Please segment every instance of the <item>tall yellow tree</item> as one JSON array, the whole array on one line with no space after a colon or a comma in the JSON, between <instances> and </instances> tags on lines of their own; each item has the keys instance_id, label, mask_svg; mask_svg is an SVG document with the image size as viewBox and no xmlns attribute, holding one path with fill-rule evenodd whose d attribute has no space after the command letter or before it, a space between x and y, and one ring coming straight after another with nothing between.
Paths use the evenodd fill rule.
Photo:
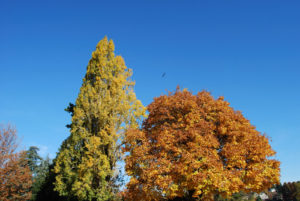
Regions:
<instances>
[{"instance_id":1,"label":"tall yellow tree","mask_svg":"<svg viewBox=\"0 0 300 201\"><path fill-rule=\"evenodd\" d=\"M229 197L234 193L242 191L247 192L260 192L279 182L279 161L269 158L275 154L270 145L267 137L259 132L239 111L235 111L222 97L215 99L207 92L201 92L195 95L186 90L177 90L175 93L158 97L148 106L149 116L143 123L142 129L130 129L126 134L124 151L130 153L126 158L126 171L131 178L124 193L126 200L152 201L167 200L189 201L196 200L213 200L215 194L225 197Z\"/></svg>"},{"instance_id":2,"label":"tall yellow tree","mask_svg":"<svg viewBox=\"0 0 300 201\"><path fill-rule=\"evenodd\" d=\"M114 54L114 45L112 40L108 41L107 36L99 42L88 64L86 74L76 102L72 107L72 122L70 126L70 136L63 143L55 161L54 171L56 174L55 189L61 196L65 196L69 199L95 201L110 200L114 200L114 190L116 174L116 163L120 156L120 146L123 139L122 134L124 130L129 127L137 127L139 119L145 115L145 109L139 100L137 100L133 89L134 83L130 78L133 72L126 67L123 58Z\"/></svg>"}]
</instances>

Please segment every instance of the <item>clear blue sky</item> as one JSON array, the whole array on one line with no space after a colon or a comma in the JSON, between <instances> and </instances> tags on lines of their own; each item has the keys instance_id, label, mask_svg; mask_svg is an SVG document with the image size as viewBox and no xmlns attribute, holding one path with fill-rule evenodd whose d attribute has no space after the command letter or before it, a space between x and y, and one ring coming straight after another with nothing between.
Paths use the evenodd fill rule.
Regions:
<instances>
[{"instance_id":1,"label":"clear blue sky","mask_svg":"<svg viewBox=\"0 0 300 201\"><path fill-rule=\"evenodd\" d=\"M240 110L259 130L272 138L272 146L277 152L276 158L281 161L282 181L300 181L300 147L300 78L300 1L263 1L259 0L240 1L181 1L175 0L123 1L111 1L107 4L103 1L20 1L0 0L0 97L0 123L14 123L22 140L22 146L27 148L32 145L40 146L42 155L50 154L53 158L61 143L69 134L65 127L70 121L70 117L64 110L69 102L75 102L87 64L98 41L106 35L114 40L117 53L123 56L128 67L133 68L136 94L146 106L156 97L168 90L174 90L178 85L196 92L206 89L216 97L223 95L235 109Z\"/></svg>"}]
</instances>

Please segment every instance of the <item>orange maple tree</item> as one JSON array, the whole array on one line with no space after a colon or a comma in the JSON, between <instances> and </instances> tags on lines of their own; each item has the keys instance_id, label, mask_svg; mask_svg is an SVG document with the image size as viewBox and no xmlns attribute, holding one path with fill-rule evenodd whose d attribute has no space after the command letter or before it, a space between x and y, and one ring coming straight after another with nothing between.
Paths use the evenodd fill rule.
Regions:
<instances>
[{"instance_id":1,"label":"orange maple tree","mask_svg":"<svg viewBox=\"0 0 300 201\"><path fill-rule=\"evenodd\" d=\"M234 193L242 191L247 192L260 192L279 182L280 169L279 168L280 162L269 157L276 155L269 143L269 139L258 131L239 111L235 111L222 96L215 100L209 93L204 91L194 95L186 90L181 91L177 88L176 92L158 97L148 106L149 116L144 121L141 129L131 129L126 133L124 152L128 153L125 160L126 164L126 172L131 177L124 192L125 200L153 201L160 200L213 200L214 195L220 195L224 197L229 197Z\"/></svg>"},{"instance_id":2,"label":"orange maple tree","mask_svg":"<svg viewBox=\"0 0 300 201\"><path fill-rule=\"evenodd\" d=\"M31 199L31 190L30 190L32 183L32 176L27 162L25 158L25 151L16 152L17 146L17 139L16 130L10 126L5 127L0 127L0 201L25 201Z\"/></svg>"}]
</instances>

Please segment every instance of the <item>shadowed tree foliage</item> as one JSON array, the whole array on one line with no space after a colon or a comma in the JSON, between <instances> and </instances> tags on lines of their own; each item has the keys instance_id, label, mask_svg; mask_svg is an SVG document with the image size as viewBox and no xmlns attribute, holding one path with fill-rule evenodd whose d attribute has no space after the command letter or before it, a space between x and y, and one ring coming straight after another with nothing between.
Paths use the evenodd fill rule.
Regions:
<instances>
[{"instance_id":1,"label":"shadowed tree foliage","mask_svg":"<svg viewBox=\"0 0 300 201\"><path fill-rule=\"evenodd\" d=\"M281 191L283 196L283 200L286 201L300 201L300 181L296 182L292 182L284 183L281 188Z\"/></svg>"},{"instance_id":2,"label":"shadowed tree foliage","mask_svg":"<svg viewBox=\"0 0 300 201\"><path fill-rule=\"evenodd\" d=\"M26 154L24 151L16 152L17 146L17 137L16 130L10 126L5 127L1 126L0 129L0 197L1 201L25 201L30 199L31 197L32 174L28 166L28 162L26 159Z\"/></svg>"},{"instance_id":3,"label":"shadowed tree foliage","mask_svg":"<svg viewBox=\"0 0 300 201\"><path fill-rule=\"evenodd\" d=\"M275 155L270 145L267 137L259 132L239 111L235 111L223 97L215 99L207 92L203 91L195 95L186 90L181 91L177 89L175 93L158 97L148 106L149 116L144 120L142 129L131 129L126 132L124 152L130 153L125 159L127 173L131 178L123 194L126 200L150 201L155 200L213 200L215 195L220 195L225 198L242 191L246 193L253 192L260 192L270 187L275 183L279 183L280 165L279 161L268 158Z\"/></svg>"},{"instance_id":4,"label":"shadowed tree foliage","mask_svg":"<svg viewBox=\"0 0 300 201\"><path fill-rule=\"evenodd\" d=\"M57 191L54 191L55 185L54 187L55 178L56 174L53 172L55 161L54 163L49 165L49 167L45 175L45 178L36 194L35 201L67 201L65 200L73 201L77 201L77 199L73 198L73 199L69 197L69 198L62 196L61 197Z\"/></svg>"},{"instance_id":5,"label":"shadowed tree foliage","mask_svg":"<svg viewBox=\"0 0 300 201\"><path fill-rule=\"evenodd\" d=\"M49 157L47 157L44 159L38 154L39 148L35 146L31 146L26 152L26 158L28 162L28 165L32 173L32 178L33 182L32 187L32 196L31 200L36 200L36 196L38 192L39 192L42 185L45 181L48 171L48 169L50 165L51 162Z\"/></svg>"},{"instance_id":6,"label":"shadowed tree foliage","mask_svg":"<svg viewBox=\"0 0 300 201\"><path fill-rule=\"evenodd\" d=\"M69 113L70 113L73 118L74 113L74 109L75 105L73 103L69 103L69 106L64 110ZM71 124L67 124L66 126L67 128L71 128Z\"/></svg>"},{"instance_id":7,"label":"shadowed tree foliage","mask_svg":"<svg viewBox=\"0 0 300 201\"><path fill-rule=\"evenodd\" d=\"M59 194L70 199L74 197L80 200L96 201L113 200L118 187L116 182L117 176L116 163L120 156L120 148L122 140L122 131L129 126L137 127L139 119L145 115L145 109L139 100L137 100L133 90L134 82L130 80L132 73L125 65L123 58L114 54L114 43L105 38L99 42L88 64L85 77L77 99L75 105L70 104L66 110L72 114L72 122L70 126L70 136L64 141L58 154L54 170L56 174L55 187Z\"/></svg>"}]
</instances>

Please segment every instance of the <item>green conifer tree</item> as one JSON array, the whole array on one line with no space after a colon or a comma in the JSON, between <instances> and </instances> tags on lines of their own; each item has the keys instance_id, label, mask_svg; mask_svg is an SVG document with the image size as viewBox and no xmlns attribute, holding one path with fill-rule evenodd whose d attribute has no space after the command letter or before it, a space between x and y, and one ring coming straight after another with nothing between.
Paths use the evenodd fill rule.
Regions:
<instances>
[{"instance_id":1,"label":"green conifer tree","mask_svg":"<svg viewBox=\"0 0 300 201\"><path fill-rule=\"evenodd\" d=\"M130 78L133 72L126 67L123 58L114 54L114 43L106 37L99 42L88 64L85 77L75 104L72 108L72 122L70 126L70 136L63 143L58 154L54 169L56 175L55 188L61 196L65 196L72 200L76 199L81 201L85 200L90 201L115 200L114 196L116 188L115 184L116 172L116 163L120 157L120 147L122 140L122 133L129 127L137 127L140 120L145 114L145 109L141 102L137 100L133 89L134 83Z\"/></svg>"}]
</instances>

